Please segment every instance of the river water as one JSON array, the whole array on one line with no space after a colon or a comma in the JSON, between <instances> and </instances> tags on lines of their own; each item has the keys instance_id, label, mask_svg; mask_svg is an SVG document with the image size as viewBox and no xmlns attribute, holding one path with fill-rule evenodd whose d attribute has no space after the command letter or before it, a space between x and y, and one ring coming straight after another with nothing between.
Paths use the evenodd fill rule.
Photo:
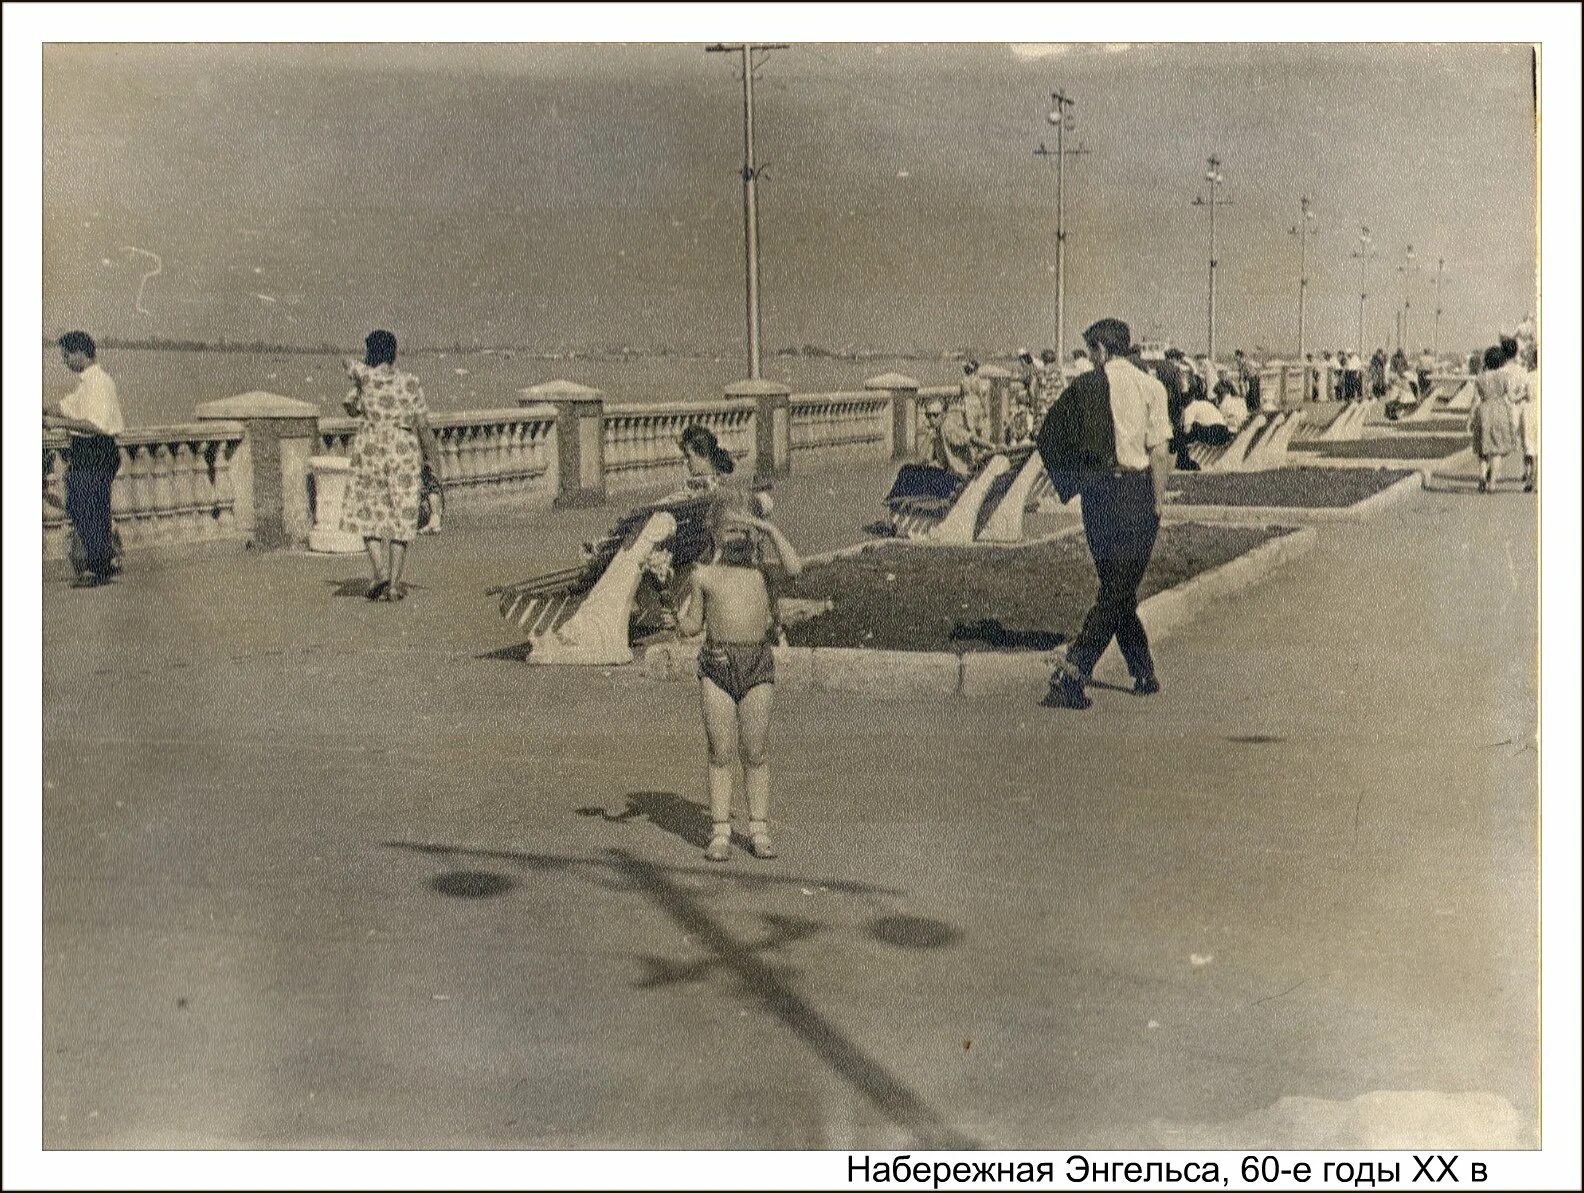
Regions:
<instances>
[{"instance_id":1,"label":"river water","mask_svg":"<svg viewBox=\"0 0 1584 1193\"><path fill-rule=\"evenodd\" d=\"M548 360L498 352L403 354L399 364L419 376L432 411L441 412L515 406L519 389L558 378L601 389L612 403L719 399L725 386L745 374L740 354L713 358L647 357ZM260 390L318 403L326 415L341 415L340 401L348 388L338 355L270 354L218 350L188 351L106 348L98 359L115 380L129 427L168 425L190 421L199 402ZM960 366L950 360L886 359L843 360L818 357L786 357L765 361L765 377L787 383L795 393L859 390L866 378L897 371L928 385L948 384L961 376ZM52 347L44 353L44 393L51 401L69 392L75 382Z\"/></svg>"}]
</instances>

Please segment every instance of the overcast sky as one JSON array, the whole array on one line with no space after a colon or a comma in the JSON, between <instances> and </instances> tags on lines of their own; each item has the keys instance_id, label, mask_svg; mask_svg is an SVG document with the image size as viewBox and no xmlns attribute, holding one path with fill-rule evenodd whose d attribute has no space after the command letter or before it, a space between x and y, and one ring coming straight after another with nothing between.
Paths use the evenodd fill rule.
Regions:
<instances>
[{"instance_id":1,"label":"overcast sky","mask_svg":"<svg viewBox=\"0 0 1584 1193\"><path fill-rule=\"evenodd\" d=\"M1208 232L1205 209L1192 207L1209 153L1221 156L1231 205L1218 211L1220 347L1296 344L1298 243L1288 232L1307 193L1317 214L1310 250L1309 346L1353 345L1359 305L1358 226L1374 234L1368 339L1386 343L1402 293L1404 249L1414 245L1412 342L1429 343L1437 258L1445 258L1443 345L1481 345L1535 307L1535 139L1532 58L1528 46L800 45L771 55L757 82L766 343L911 348L1043 346L1051 341L1056 167L1032 151L1055 136L1043 118L1055 87L1077 98L1076 141L1090 152L1068 160L1068 335L1107 313L1195 350L1204 344ZM508 342L560 348L622 343L735 350L742 340L741 95L734 59L688 46L55 46L45 48L45 329L86 326L100 333L355 343L374 324L391 326L408 342Z\"/></svg>"}]
</instances>

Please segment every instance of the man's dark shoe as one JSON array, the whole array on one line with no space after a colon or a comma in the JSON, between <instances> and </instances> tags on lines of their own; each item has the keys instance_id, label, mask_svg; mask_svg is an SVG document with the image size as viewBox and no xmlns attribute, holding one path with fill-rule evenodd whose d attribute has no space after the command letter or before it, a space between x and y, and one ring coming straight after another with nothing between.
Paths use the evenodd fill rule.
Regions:
<instances>
[{"instance_id":1,"label":"man's dark shoe","mask_svg":"<svg viewBox=\"0 0 1584 1193\"><path fill-rule=\"evenodd\" d=\"M1051 679L1049 691L1040 704L1045 707L1081 710L1090 708L1093 702L1084 692L1082 683L1074 677L1059 673Z\"/></svg>"},{"instance_id":2,"label":"man's dark shoe","mask_svg":"<svg viewBox=\"0 0 1584 1193\"><path fill-rule=\"evenodd\" d=\"M90 588L108 585L111 581L109 576L91 572L87 572L78 576L71 582L70 587L75 588Z\"/></svg>"},{"instance_id":3,"label":"man's dark shoe","mask_svg":"<svg viewBox=\"0 0 1584 1193\"><path fill-rule=\"evenodd\" d=\"M1154 676L1136 678L1133 690L1135 695L1148 696L1158 693L1161 689L1161 685Z\"/></svg>"}]
</instances>

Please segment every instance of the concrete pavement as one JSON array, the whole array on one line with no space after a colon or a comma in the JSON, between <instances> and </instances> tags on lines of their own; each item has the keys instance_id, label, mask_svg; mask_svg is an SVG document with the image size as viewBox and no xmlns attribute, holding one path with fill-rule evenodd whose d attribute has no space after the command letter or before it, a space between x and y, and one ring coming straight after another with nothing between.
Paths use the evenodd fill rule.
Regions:
<instances>
[{"instance_id":1,"label":"concrete pavement","mask_svg":"<svg viewBox=\"0 0 1584 1193\"><path fill-rule=\"evenodd\" d=\"M1529 497L1426 493L1365 524L1323 527L1311 554L1181 630L1160 652L1165 692L1147 701L1103 689L1086 715L1002 701L869 701L808 691L778 696L774 752L779 861L705 864L702 735L693 691L612 672L526 668L482 588L556 562L609 521L609 510L494 526L459 525L417 547L408 602L376 607L354 596L360 561L269 555L139 569L110 591L45 593L45 1146L55 1147L783 1148L1357 1146L1432 1104L1463 1146L1532 1144L1537 1100L1535 505ZM807 550L853 541L854 525L821 519L827 501L873 499L874 479L857 473L789 482L779 509ZM1353 1102L1378 1091L1418 1091L1413 1098Z\"/></svg>"}]
</instances>

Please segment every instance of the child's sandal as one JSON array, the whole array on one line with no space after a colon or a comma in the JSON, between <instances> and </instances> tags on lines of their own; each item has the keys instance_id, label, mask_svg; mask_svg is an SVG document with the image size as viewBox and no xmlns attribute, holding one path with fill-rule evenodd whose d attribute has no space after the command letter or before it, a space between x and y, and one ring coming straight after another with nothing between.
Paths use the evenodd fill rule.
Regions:
<instances>
[{"instance_id":1,"label":"child's sandal","mask_svg":"<svg viewBox=\"0 0 1584 1193\"><path fill-rule=\"evenodd\" d=\"M755 857L762 859L769 859L776 858L777 854L768 832L767 823L756 821L750 823L750 846Z\"/></svg>"},{"instance_id":2,"label":"child's sandal","mask_svg":"<svg viewBox=\"0 0 1584 1193\"><path fill-rule=\"evenodd\" d=\"M730 854L730 825L717 825L705 852L706 858L711 861L722 862L729 860Z\"/></svg>"}]
</instances>

